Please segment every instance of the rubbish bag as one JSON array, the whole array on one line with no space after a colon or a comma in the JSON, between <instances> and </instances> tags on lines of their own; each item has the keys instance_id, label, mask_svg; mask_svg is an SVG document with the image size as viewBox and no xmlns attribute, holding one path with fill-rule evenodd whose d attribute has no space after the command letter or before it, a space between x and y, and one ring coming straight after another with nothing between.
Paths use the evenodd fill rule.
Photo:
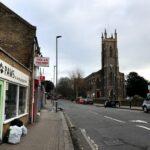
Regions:
<instances>
[{"instance_id":1,"label":"rubbish bag","mask_svg":"<svg viewBox=\"0 0 150 150\"><path fill-rule=\"evenodd\" d=\"M18 119L15 119L11 121L10 126L16 126L20 127L23 126L23 122L22 121Z\"/></svg>"},{"instance_id":2,"label":"rubbish bag","mask_svg":"<svg viewBox=\"0 0 150 150\"><path fill-rule=\"evenodd\" d=\"M10 126L10 129L8 141L9 143L14 144L20 143L20 139L22 134L22 128L17 126Z\"/></svg>"},{"instance_id":3,"label":"rubbish bag","mask_svg":"<svg viewBox=\"0 0 150 150\"><path fill-rule=\"evenodd\" d=\"M24 125L20 127L22 128L22 135L27 135L27 129Z\"/></svg>"}]
</instances>

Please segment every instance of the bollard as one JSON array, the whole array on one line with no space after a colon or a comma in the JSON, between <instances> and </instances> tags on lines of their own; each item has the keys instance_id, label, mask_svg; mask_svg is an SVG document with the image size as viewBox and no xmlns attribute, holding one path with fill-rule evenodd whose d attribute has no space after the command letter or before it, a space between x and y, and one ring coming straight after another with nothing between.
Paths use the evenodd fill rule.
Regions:
<instances>
[{"instance_id":1,"label":"bollard","mask_svg":"<svg viewBox=\"0 0 150 150\"><path fill-rule=\"evenodd\" d=\"M56 100L55 103L56 112L57 114L58 103Z\"/></svg>"}]
</instances>

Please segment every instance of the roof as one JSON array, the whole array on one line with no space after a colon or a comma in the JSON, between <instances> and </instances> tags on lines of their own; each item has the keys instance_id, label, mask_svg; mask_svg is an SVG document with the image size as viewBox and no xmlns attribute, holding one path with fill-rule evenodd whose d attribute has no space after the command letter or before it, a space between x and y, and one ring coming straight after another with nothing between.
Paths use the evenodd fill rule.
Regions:
<instances>
[{"instance_id":1,"label":"roof","mask_svg":"<svg viewBox=\"0 0 150 150\"><path fill-rule=\"evenodd\" d=\"M20 16L10 9L2 3L0 1L0 7L4 9L8 12L15 15L16 17L16 18L29 27L34 30L36 30L36 26L34 26L32 25Z\"/></svg>"},{"instance_id":2,"label":"roof","mask_svg":"<svg viewBox=\"0 0 150 150\"><path fill-rule=\"evenodd\" d=\"M92 76L97 75L95 74L100 74L101 72L101 70L96 71L98 72L94 72L89 75L86 77L84 78L86 79L90 78Z\"/></svg>"}]
</instances>

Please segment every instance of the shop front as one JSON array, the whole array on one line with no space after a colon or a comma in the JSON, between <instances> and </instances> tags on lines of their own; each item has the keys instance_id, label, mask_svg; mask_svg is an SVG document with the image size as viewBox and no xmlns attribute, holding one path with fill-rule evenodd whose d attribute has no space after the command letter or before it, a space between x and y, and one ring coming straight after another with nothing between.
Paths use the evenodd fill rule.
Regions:
<instances>
[{"instance_id":1,"label":"shop front","mask_svg":"<svg viewBox=\"0 0 150 150\"><path fill-rule=\"evenodd\" d=\"M24 122L27 122L28 118L27 119L28 112L29 90L29 75L25 69L20 65L15 62L14 61L12 66L12 61L3 61L0 57L0 139L1 141L4 134L5 134L9 126L9 123L13 120L17 118L24 118ZM11 62L10 64L7 62Z\"/></svg>"}]
</instances>

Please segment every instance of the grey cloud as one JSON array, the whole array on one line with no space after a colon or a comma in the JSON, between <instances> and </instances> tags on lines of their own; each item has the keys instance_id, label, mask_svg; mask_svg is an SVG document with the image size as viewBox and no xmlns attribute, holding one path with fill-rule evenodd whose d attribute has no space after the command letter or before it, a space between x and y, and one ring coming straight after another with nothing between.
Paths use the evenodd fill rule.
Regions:
<instances>
[{"instance_id":1,"label":"grey cloud","mask_svg":"<svg viewBox=\"0 0 150 150\"><path fill-rule=\"evenodd\" d=\"M103 1L99 0L75 0L44 0L40 1L34 0L27 1L23 0L22 1L12 0L14 1L6 0L1 0L28 21L37 26L37 33L40 45L44 54L50 57L51 65L47 72L48 72L52 75L53 66L55 63L55 39L56 35L61 34L63 39L59 39L59 52L60 66L59 70L60 72L60 76L63 75L70 70L79 66L83 71L87 75L94 71L101 69L101 33L106 28L109 34L113 33L116 28L118 32L118 44L119 56L120 70L126 73L132 70L137 71L141 69L145 69L146 78L150 78L147 74L149 70L147 69L150 64L149 60L150 56L149 49L150 34L149 30L150 22L150 2L146 0L131 0L133 1L126 0L122 1L118 0L107 0Z\"/></svg>"}]
</instances>

